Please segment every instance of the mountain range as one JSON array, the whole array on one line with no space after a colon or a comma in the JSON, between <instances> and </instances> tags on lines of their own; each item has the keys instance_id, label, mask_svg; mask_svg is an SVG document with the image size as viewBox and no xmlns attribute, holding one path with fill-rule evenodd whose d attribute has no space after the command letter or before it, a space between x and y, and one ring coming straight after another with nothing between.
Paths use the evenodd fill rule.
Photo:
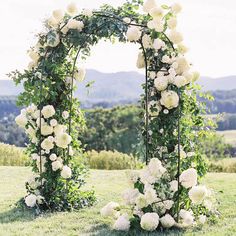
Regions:
<instances>
[{"instance_id":1,"label":"mountain range","mask_svg":"<svg viewBox=\"0 0 236 236\"><path fill-rule=\"evenodd\" d=\"M141 85L144 81L144 75L137 72L127 72L107 73L103 73L95 70L87 70L86 78L83 82L78 84L78 88L75 94L80 100L90 102L92 103L97 102L107 101L109 102L122 101L137 100L142 92L142 88ZM205 77L201 77L198 82L202 87L204 91L229 90L236 89L236 75L232 76L222 77L217 78ZM0 96L15 96L19 94L22 90L22 86L15 86L13 81L9 80L0 80ZM92 83L88 90L86 84L90 82Z\"/></svg>"}]
</instances>

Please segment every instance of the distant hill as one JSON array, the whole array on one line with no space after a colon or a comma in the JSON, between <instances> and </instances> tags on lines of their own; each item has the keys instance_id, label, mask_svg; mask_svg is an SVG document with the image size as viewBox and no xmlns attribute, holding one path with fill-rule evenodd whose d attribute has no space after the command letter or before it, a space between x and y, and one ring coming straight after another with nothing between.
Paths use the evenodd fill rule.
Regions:
<instances>
[{"instance_id":1,"label":"distant hill","mask_svg":"<svg viewBox=\"0 0 236 236\"><path fill-rule=\"evenodd\" d=\"M87 70L86 80L82 83L78 84L78 89L76 92L76 96L80 98L83 101L87 101L92 103L97 102L107 101L111 102L120 101L124 101L137 100L142 92L141 84L144 82L144 75L137 72L128 72L108 73L104 73L94 70ZM203 90L229 90L236 89L236 76L227 76L229 77L213 78L207 77L203 77L197 82L203 86ZM14 85L13 81L7 80L0 80L0 96L5 96L18 95L22 91L22 87ZM93 81L95 82L92 85L88 90L85 86L87 83Z\"/></svg>"}]
</instances>

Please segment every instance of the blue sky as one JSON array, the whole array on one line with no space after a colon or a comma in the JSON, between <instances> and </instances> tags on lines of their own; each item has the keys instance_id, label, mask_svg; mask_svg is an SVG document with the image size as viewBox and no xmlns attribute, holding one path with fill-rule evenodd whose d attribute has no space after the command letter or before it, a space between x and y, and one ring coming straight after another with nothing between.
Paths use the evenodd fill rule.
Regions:
<instances>
[{"instance_id":1,"label":"blue sky","mask_svg":"<svg viewBox=\"0 0 236 236\"><path fill-rule=\"evenodd\" d=\"M178 30L183 33L185 43L190 50L187 56L194 66L202 75L216 77L231 75L236 75L236 64L235 59L236 51L235 47L236 37L236 13L235 15L236 4L236 0L181 0L177 1L163 0L156 0L161 4L178 2L182 4L183 10L179 17ZM35 40L34 35L42 29L42 21L50 15L53 9L65 9L67 5L72 1L64 0L5 0L1 2L0 15L1 42L0 47L0 79L6 79L5 74L14 69L22 69L27 66L29 59L26 53L27 49L34 44ZM138 51L137 45L131 44L113 44L101 42L92 50L92 55L87 61L85 65L87 68L91 68L106 72L126 71L137 70L135 65ZM97 8L103 3L111 4L116 6L122 4L123 0L73 0L79 8Z\"/></svg>"}]
</instances>

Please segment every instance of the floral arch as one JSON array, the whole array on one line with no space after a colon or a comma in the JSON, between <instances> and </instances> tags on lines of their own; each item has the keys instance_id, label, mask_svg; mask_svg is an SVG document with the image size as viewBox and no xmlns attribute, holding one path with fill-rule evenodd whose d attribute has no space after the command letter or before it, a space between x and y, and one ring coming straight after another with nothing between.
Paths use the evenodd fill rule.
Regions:
<instances>
[{"instance_id":1,"label":"floral arch","mask_svg":"<svg viewBox=\"0 0 236 236\"><path fill-rule=\"evenodd\" d=\"M137 63L138 68L145 68L145 76L144 93L141 97L141 104L143 108L142 134L145 147L145 158L147 166L140 174L133 176L134 188L126 191L124 197L126 204L130 205L131 213L129 217L120 210L120 205L111 202L100 211L103 216L110 216L116 213L120 214L114 225L115 229L128 230L130 226L137 226L149 231L159 228L169 228L175 226L189 226L198 221L203 222L206 216L211 216L213 211L210 202L209 190L204 185L198 185L198 181L206 172L206 167L204 159L197 145L198 138L205 135L205 122L202 116L204 108L196 99L197 87L194 83L199 75L195 72L191 72L190 65L184 56L186 48L182 43L183 37L176 29L177 21L176 16L182 8L177 4L170 6L156 4L154 0L148 0L143 4L143 0L133 0L117 8L107 5L102 6L99 10L89 10L85 9L79 13L75 4L68 5L66 14L60 10L54 11L52 15L45 23L45 32L39 33L37 44L29 51L29 55L32 60L28 69L22 73L18 71L12 72L11 76L17 84L24 82L24 92L19 96L18 104L27 106L16 119L17 124L24 128L30 139L28 151L32 158L32 165L35 175L26 183L27 195L24 200L27 206L32 207L40 211L49 210L70 210L92 205L95 200L94 191L85 191L81 189L87 169L72 157L83 155L83 148L78 138L85 123L78 99L73 97L75 82L83 80L85 76L85 70L75 65L90 55L90 48L103 38L114 41L139 43L140 47ZM139 13L142 8L144 13Z\"/></svg>"}]
</instances>

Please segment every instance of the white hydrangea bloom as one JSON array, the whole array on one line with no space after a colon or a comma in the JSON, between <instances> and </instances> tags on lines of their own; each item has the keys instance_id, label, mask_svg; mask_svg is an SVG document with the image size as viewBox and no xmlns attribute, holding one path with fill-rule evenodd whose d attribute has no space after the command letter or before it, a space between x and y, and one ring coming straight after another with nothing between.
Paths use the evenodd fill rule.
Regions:
<instances>
[{"instance_id":1,"label":"white hydrangea bloom","mask_svg":"<svg viewBox=\"0 0 236 236\"><path fill-rule=\"evenodd\" d=\"M117 220L115 222L113 226L113 229L121 231L128 231L130 227L130 222L127 215L123 214L124 215L119 216Z\"/></svg>"},{"instance_id":2,"label":"white hydrangea bloom","mask_svg":"<svg viewBox=\"0 0 236 236\"><path fill-rule=\"evenodd\" d=\"M111 202L109 203L100 210L100 212L101 216L106 217L111 216L115 216L116 213L120 206L118 203L114 202Z\"/></svg>"},{"instance_id":3,"label":"white hydrangea bloom","mask_svg":"<svg viewBox=\"0 0 236 236\"><path fill-rule=\"evenodd\" d=\"M157 6L156 3L156 1L154 0L146 0L143 5L143 11L147 13L149 13L149 11L153 8Z\"/></svg>"},{"instance_id":4,"label":"white hydrangea bloom","mask_svg":"<svg viewBox=\"0 0 236 236\"><path fill-rule=\"evenodd\" d=\"M42 112L42 113L44 117L45 119L46 117L46 119L51 117L55 114L55 110L53 106L51 105L46 105L48 106L44 106L41 112Z\"/></svg>"},{"instance_id":5,"label":"white hydrangea bloom","mask_svg":"<svg viewBox=\"0 0 236 236\"><path fill-rule=\"evenodd\" d=\"M62 170L61 171L61 176L66 179L70 178L72 176L72 172L70 167L66 166L63 166Z\"/></svg>"},{"instance_id":6,"label":"white hydrangea bloom","mask_svg":"<svg viewBox=\"0 0 236 236\"><path fill-rule=\"evenodd\" d=\"M67 13L72 16L76 15L78 13L78 9L75 3L70 3L67 7Z\"/></svg>"},{"instance_id":7,"label":"white hydrangea bloom","mask_svg":"<svg viewBox=\"0 0 236 236\"><path fill-rule=\"evenodd\" d=\"M176 17L171 17L168 21L167 19L167 24L170 29L172 29L176 28L177 24L177 20Z\"/></svg>"},{"instance_id":8,"label":"white hydrangea bloom","mask_svg":"<svg viewBox=\"0 0 236 236\"><path fill-rule=\"evenodd\" d=\"M74 20L76 19L71 19L67 22L66 27L69 29L75 29L79 31L79 32L82 31L83 27L84 29L84 23L82 21Z\"/></svg>"},{"instance_id":9,"label":"white hydrangea bloom","mask_svg":"<svg viewBox=\"0 0 236 236\"><path fill-rule=\"evenodd\" d=\"M46 138L46 140L45 138L41 144L41 147L45 150L50 150L54 148L54 144L52 140L50 138Z\"/></svg>"},{"instance_id":10,"label":"white hydrangea bloom","mask_svg":"<svg viewBox=\"0 0 236 236\"><path fill-rule=\"evenodd\" d=\"M164 106L169 109L172 109L178 107L179 103L179 98L178 94L174 91L163 91L161 94L161 96L160 103Z\"/></svg>"},{"instance_id":11,"label":"white hydrangea bloom","mask_svg":"<svg viewBox=\"0 0 236 236\"><path fill-rule=\"evenodd\" d=\"M153 47L152 46L152 40L150 36L151 35L144 34L142 38L142 42L143 46L145 49Z\"/></svg>"},{"instance_id":12,"label":"white hydrangea bloom","mask_svg":"<svg viewBox=\"0 0 236 236\"><path fill-rule=\"evenodd\" d=\"M157 78L156 78L154 82L154 84L155 88L159 91L162 91L166 89L168 85L168 77L164 76L162 76Z\"/></svg>"},{"instance_id":13,"label":"white hydrangea bloom","mask_svg":"<svg viewBox=\"0 0 236 236\"><path fill-rule=\"evenodd\" d=\"M140 209L141 209L148 206L148 203L146 198L144 194L139 194L139 195L136 199L135 203L139 210Z\"/></svg>"},{"instance_id":14,"label":"white hydrangea bloom","mask_svg":"<svg viewBox=\"0 0 236 236\"><path fill-rule=\"evenodd\" d=\"M141 228L147 231L153 231L158 227L159 223L159 217L157 213L145 213L141 218L141 223L140 221Z\"/></svg>"},{"instance_id":15,"label":"white hydrangea bloom","mask_svg":"<svg viewBox=\"0 0 236 236\"><path fill-rule=\"evenodd\" d=\"M194 221L194 217L192 212L184 210L185 209L181 209L179 213L179 215L182 219L183 220L183 224L186 226L189 226L193 225Z\"/></svg>"},{"instance_id":16,"label":"white hydrangea bloom","mask_svg":"<svg viewBox=\"0 0 236 236\"><path fill-rule=\"evenodd\" d=\"M152 158L149 163L148 165L148 169L151 175L155 177L156 178L160 178L166 171L166 170L163 166L161 162L158 158Z\"/></svg>"},{"instance_id":17,"label":"white hydrangea bloom","mask_svg":"<svg viewBox=\"0 0 236 236\"><path fill-rule=\"evenodd\" d=\"M130 26L127 31L126 35L128 40L131 41L138 41L140 38L142 33L141 32L140 28L136 26Z\"/></svg>"},{"instance_id":18,"label":"white hydrangea bloom","mask_svg":"<svg viewBox=\"0 0 236 236\"><path fill-rule=\"evenodd\" d=\"M58 134L55 138L55 141L57 146L63 148L67 148L70 143L71 143L72 139L70 135L66 133L60 133L62 134Z\"/></svg>"},{"instance_id":19,"label":"white hydrangea bloom","mask_svg":"<svg viewBox=\"0 0 236 236\"><path fill-rule=\"evenodd\" d=\"M193 168L189 168L191 169L188 169L182 172L182 174L180 176L180 181L183 187L184 186L186 188L190 188L196 185L197 183L197 171Z\"/></svg>"},{"instance_id":20,"label":"white hydrangea bloom","mask_svg":"<svg viewBox=\"0 0 236 236\"><path fill-rule=\"evenodd\" d=\"M208 193L206 186L200 185L198 186L193 186L190 190L188 194L190 199L191 199L194 204L201 204L207 195L207 191Z\"/></svg>"},{"instance_id":21,"label":"white hydrangea bloom","mask_svg":"<svg viewBox=\"0 0 236 236\"><path fill-rule=\"evenodd\" d=\"M25 127L28 122L28 120L26 116L27 115L21 114L19 115L15 118L15 120L16 124L21 127L24 128L25 128Z\"/></svg>"},{"instance_id":22,"label":"white hydrangea bloom","mask_svg":"<svg viewBox=\"0 0 236 236\"><path fill-rule=\"evenodd\" d=\"M52 165L52 170L54 171L58 171L56 170L62 169L63 165L62 165L61 161L57 160L55 161L53 161L51 165Z\"/></svg>"},{"instance_id":23,"label":"white hydrangea bloom","mask_svg":"<svg viewBox=\"0 0 236 236\"><path fill-rule=\"evenodd\" d=\"M52 127L48 125L45 124L41 126L41 133L44 137L45 136L49 135L53 133L53 127Z\"/></svg>"},{"instance_id":24,"label":"white hydrangea bloom","mask_svg":"<svg viewBox=\"0 0 236 236\"><path fill-rule=\"evenodd\" d=\"M177 32L174 28L173 30L171 30L168 36L171 42L175 43L173 44L178 44L182 42L183 41L183 37L181 33Z\"/></svg>"},{"instance_id":25,"label":"white hydrangea bloom","mask_svg":"<svg viewBox=\"0 0 236 236\"><path fill-rule=\"evenodd\" d=\"M49 157L50 160L52 161L56 161L57 159L57 155L54 153L52 153Z\"/></svg>"},{"instance_id":26,"label":"white hydrangea bloom","mask_svg":"<svg viewBox=\"0 0 236 236\"><path fill-rule=\"evenodd\" d=\"M139 195L139 193L138 189L128 189L126 190L125 190L122 196L124 200L125 204L131 205L135 204L136 199Z\"/></svg>"},{"instance_id":27,"label":"white hydrangea bloom","mask_svg":"<svg viewBox=\"0 0 236 236\"><path fill-rule=\"evenodd\" d=\"M25 197L25 202L27 206L32 208L33 207L36 205L37 197L36 195L32 194L29 195Z\"/></svg>"},{"instance_id":28,"label":"white hydrangea bloom","mask_svg":"<svg viewBox=\"0 0 236 236\"><path fill-rule=\"evenodd\" d=\"M164 215L164 216L160 218L160 221L163 227L166 228L170 228L174 226L176 222L175 221L173 217L169 214L168 214Z\"/></svg>"},{"instance_id":29,"label":"white hydrangea bloom","mask_svg":"<svg viewBox=\"0 0 236 236\"><path fill-rule=\"evenodd\" d=\"M154 18L156 18L161 19L163 16L163 9L161 7L155 6L157 7L154 7L149 10L149 14Z\"/></svg>"},{"instance_id":30,"label":"white hydrangea bloom","mask_svg":"<svg viewBox=\"0 0 236 236\"><path fill-rule=\"evenodd\" d=\"M56 9L58 10L54 10L52 13L53 17L59 22L61 22L62 21L64 17L64 12L60 9Z\"/></svg>"},{"instance_id":31,"label":"white hydrangea bloom","mask_svg":"<svg viewBox=\"0 0 236 236\"><path fill-rule=\"evenodd\" d=\"M200 215L199 217L199 221L201 224L205 224L207 217L206 219L206 215Z\"/></svg>"}]
</instances>

